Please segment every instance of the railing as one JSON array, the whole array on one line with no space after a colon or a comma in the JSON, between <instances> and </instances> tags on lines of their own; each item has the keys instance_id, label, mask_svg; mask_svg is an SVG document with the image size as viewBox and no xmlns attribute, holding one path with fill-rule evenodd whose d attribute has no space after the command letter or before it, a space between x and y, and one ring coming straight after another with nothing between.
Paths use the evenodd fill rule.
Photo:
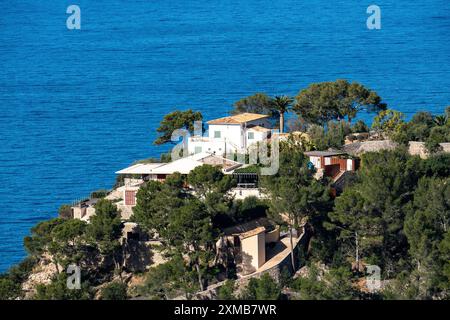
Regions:
<instances>
[{"instance_id":1,"label":"railing","mask_svg":"<svg viewBox=\"0 0 450 320\"><path fill-rule=\"evenodd\" d=\"M88 197L81 197L77 198L71 202L71 206L74 207L79 205L84 202L89 201L91 199L89 195Z\"/></svg>"}]
</instances>

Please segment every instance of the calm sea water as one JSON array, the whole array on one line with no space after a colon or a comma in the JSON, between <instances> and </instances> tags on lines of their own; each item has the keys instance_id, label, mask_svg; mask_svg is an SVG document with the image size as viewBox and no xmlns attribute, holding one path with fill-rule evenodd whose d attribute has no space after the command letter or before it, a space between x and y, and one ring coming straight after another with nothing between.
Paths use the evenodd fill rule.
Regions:
<instances>
[{"instance_id":1,"label":"calm sea water","mask_svg":"<svg viewBox=\"0 0 450 320\"><path fill-rule=\"evenodd\" d=\"M163 115L175 109L193 108L202 112L206 118L224 116L236 99L257 92L272 94L295 94L310 83L344 78L358 81L376 90L390 106L409 114L422 110L441 112L450 102L450 0L306 1L280 0L216 1L212 0L142 1L106 1L0 0L0 272L20 261L25 254L21 240L37 222L56 216L57 206L88 194L94 189L111 187L115 172L137 159L155 156L167 149L154 146L155 128ZM382 8L382 29L374 32L366 28L366 8L374 2ZM71 3L81 6L82 31L71 31L66 28L66 9Z\"/></svg>"}]
</instances>

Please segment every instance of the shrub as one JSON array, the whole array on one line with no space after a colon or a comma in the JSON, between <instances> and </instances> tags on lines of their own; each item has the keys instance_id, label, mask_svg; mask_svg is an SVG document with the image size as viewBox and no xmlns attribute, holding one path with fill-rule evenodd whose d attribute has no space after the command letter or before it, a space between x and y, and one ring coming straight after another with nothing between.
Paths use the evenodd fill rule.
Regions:
<instances>
[{"instance_id":1,"label":"shrub","mask_svg":"<svg viewBox=\"0 0 450 320\"><path fill-rule=\"evenodd\" d=\"M150 269L146 277L145 283L140 287L138 289L139 294L155 300L164 300L169 299L184 293L187 295L199 290L195 272L186 267L183 257L177 255L167 262Z\"/></svg>"},{"instance_id":2,"label":"shrub","mask_svg":"<svg viewBox=\"0 0 450 320\"><path fill-rule=\"evenodd\" d=\"M20 291L20 284L16 283L5 275L2 275L0 279L0 300L10 300L14 299L19 295Z\"/></svg>"},{"instance_id":3,"label":"shrub","mask_svg":"<svg viewBox=\"0 0 450 320\"><path fill-rule=\"evenodd\" d=\"M100 189L101 190L97 190L91 193L91 198L101 199L106 197L107 196L109 192L108 190Z\"/></svg>"},{"instance_id":4,"label":"shrub","mask_svg":"<svg viewBox=\"0 0 450 320\"><path fill-rule=\"evenodd\" d=\"M361 120L359 120L351 127L351 131L354 133L356 133L369 132L369 128L366 124L366 123Z\"/></svg>"},{"instance_id":5,"label":"shrub","mask_svg":"<svg viewBox=\"0 0 450 320\"><path fill-rule=\"evenodd\" d=\"M267 272L258 279L254 278L250 279L246 289L243 294L242 299L253 300L278 300L281 295L281 288L271 276Z\"/></svg>"},{"instance_id":6,"label":"shrub","mask_svg":"<svg viewBox=\"0 0 450 320\"><path fill-rule=\"evenodd\" d=\"M58 210L59 217L65 219L69 219L73 218L73 215L71 206L67 204L62 204Z\"/></svg>"},{"instance_id":7,"label":"shrub","mask_svg":"<svg viewBox=\"0 0 450 320\"><path fill-rule=\"evenodd\" d=\"M91 295L89 291L89 286L87 282L82 283L81 289L72 290L68 288L67 283L67 276L65 273L61 273L53 279L51 283L47 285L38 285L36 288L36 293L33 298L36 300L86 300L91 298Z\"/></svg>"},{"instance_id":8,"label":"shrub","mask_svg":"<svg viewBox=\"0 0 450 320\"><path fill-rule=\"evenodd\" d=\"M101 296L102 300L126 300L127 298L127 287L124 283L120 282L113 282L106 286L101 290Z\"/></svg>"},{"instance_id":9,"label":"shrub","mask_svg":"<svg viewBox=\"0 0 450 320\"><path fill-rule=\"evenodd\" d=\"M227 280L224 285L219 288L217 294L218 299L221 300L234 300L236 299L234 295L235 281L233 280Z\"/></svg>"}]
</instances>

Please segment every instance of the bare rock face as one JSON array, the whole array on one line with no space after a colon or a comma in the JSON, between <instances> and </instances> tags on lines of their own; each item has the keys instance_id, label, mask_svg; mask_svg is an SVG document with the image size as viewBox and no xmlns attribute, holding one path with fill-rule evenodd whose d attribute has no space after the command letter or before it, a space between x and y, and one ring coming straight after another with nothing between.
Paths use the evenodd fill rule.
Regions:
<instances>
[{"instance_id":1,"label":"bare rock face","mask_svg":"<svg viewBox=\"0 0 450 320\"><path fill-rule=\"evenodd\" d=\"M50 258L46 256L42 259L40 261L33 269L28 278L22 285L22 289L25 293L25 299L31 299L36 292L36 287L41 284L46 285L50 284L53 278L57 273L57 269L55 265L51 262Z\"/></svg>"}]
</instances>

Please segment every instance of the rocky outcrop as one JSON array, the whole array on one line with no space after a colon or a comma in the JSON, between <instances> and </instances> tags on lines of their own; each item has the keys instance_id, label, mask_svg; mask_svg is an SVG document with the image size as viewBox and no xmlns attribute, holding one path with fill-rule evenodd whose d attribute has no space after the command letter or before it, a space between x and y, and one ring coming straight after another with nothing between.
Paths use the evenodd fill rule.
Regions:
<instances>
[{"instance_id":1,"label":"rocky outcrop","mask_svg":"<svg viewBox=\"0 0 450 320\"><path fill-rule=\"evenodd\" d=\"M51 283L53 278L57 273L57 269L54 263L52 263L49 256L44 256L44 258L40 260L38 264L35 266L25 282L22 283L22 289L25 295L23 299L31 299L36 292L36 287L39 285L47 285Z\"/></svg>"}]
</instances>

